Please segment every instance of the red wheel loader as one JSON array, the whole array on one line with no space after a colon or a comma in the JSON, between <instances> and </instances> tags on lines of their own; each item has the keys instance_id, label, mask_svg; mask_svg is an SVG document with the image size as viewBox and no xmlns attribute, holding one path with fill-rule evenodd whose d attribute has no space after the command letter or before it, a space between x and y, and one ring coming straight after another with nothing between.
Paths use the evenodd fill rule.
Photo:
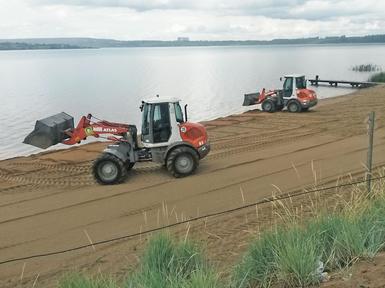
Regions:
<instances>
[{"instance_id":1,"label":"red wheel loader","mask_svg":"<svg viewBox=\"0 0 385 288\"><path fill-rule=\"evenodd\" d=\"M260 104L263 111L271 113L282 110L286 107L289 112L297 112L306 111L317 104L317 96L314 90L307 89L306 84L306 80L304 75L284 75L285 80L283 84L283 89L279 90L274 90L266 91L264 88L261 93L255 93L245 94L243 106L247 106Z\"/></svg>"},{"instance_id":2,"label":"red wheel loader","mask_svg":"<svg viewBox=\"0 0 385 288\"><path fill-rule=\"evenodd\" d=\"M205 127L197 123L191 123L187 121L187 104L185 108L184 116L178 99L164 99L156 98L148 101L142 101L140 108L142 112L142 119L141 136L138 135L136 126L102 120L93 121L94 117L90 114L83 116L75 128L73 117L63 112L36 122L34 131L25 138L24 143L44 149L59 143L70 145L77 144L91 136L97 138L107 134L107 140L114 141L103 152L99 158L94 161L92 169L94 177L99 184L114 184L124 182L128 172L137 162L146 161L153 161L165 165L170 173L177 178L192 174L199 165L199 160L205 157L210 152L210 145Z\"/></svg>"}]
</instances>

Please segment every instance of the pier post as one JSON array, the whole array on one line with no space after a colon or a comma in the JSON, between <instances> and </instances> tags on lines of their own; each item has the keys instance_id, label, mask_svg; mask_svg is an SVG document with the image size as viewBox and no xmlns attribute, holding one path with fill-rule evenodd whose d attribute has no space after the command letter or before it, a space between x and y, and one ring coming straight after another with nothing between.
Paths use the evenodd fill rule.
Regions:
<instances>
[{"instance_id":1,"label":"pier post","mask_svg":"<svg viewBox=\"0 0 385 288\"><path fill-rule=\"evenodd\" d=\"M366 179L367 183L368 196L370 197L371 188L372 170L373 147L374 130L375 112L371 112L369 115L368 120L368 124L367 128L368 130L369 142L367 158L367 175Z\"/></svg>"},{"instance_id":2,"label":"pier post","mask_svg":"<svg viewBox=\"0 0 385 288\"><path fill-rule=\"evenodd\" d=\"M318 86L319 75L316 75L315 80L315 85Z\"/></svg>"}]
</instances>

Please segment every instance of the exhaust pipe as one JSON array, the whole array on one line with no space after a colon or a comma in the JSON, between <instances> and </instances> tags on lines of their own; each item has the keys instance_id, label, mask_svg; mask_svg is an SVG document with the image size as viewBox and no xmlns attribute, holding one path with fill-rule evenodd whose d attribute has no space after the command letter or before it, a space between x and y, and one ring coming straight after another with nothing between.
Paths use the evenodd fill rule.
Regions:
<instances>
[{"instance_id":1,"label":"exhaust pipe","mask_svg":"<svg viewBox=\"0 0 385 288\"><path fill-rule=\"evenodd\" d=\"M63 112L37 121L36 122L35 127L33 131L24 139L23 143L31 145L42 149L46 149L51 146L55 145L69 138L69 136L63 131L74 129L74 121L73 117Z\"/></svg>"}]
</instances>

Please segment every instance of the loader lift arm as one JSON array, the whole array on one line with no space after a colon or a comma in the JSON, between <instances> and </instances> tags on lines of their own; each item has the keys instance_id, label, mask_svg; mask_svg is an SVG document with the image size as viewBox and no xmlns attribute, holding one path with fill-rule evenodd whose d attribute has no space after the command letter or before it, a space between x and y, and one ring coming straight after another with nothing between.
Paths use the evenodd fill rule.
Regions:
<instances>
[{"instance_id":1,"label":"loader lift arm","mask_svg":"<svg viewBox=\"0 0 385 288\"><path fill-rule=\"evenodd\" d=\"M96 118L91 115L93 114L89 114L86 116L82 116L77 125L74 129L69 129L63 132L70 137L61 143L68 145L72 145L77 144L91 136L97 138L102 137L100 136L108 134L111 136L103 137L111 141L117 142L121 141L125 142L125 135L129 132L130 128L128 124L119 123L102 120ZM92 121L93 118L99 121ZM111 135L121 136L120 138Z\"/></svg>"}]
</instances>

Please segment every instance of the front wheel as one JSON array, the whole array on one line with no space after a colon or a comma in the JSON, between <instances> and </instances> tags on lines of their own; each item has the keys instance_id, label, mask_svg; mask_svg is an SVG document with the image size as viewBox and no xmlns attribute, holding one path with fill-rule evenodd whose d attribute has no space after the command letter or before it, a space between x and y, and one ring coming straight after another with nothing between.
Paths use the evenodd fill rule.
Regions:
<instances>
[{"instance_id":1,"label":"front wheel","mask_svg":"<svg viewBox=\"0 0 385 288\"><path fill-rule=\"evenodd\" d=\"M276 107L275 103L271 100L267 99L268 100L263 101L262 106L262 110L266 112L272 113L276 111Z\"/></svg>"},{"instance_id":2,"label":"front wheel","mask_svg":"<svg viewBox=\"0 0 385 288\"><path fill-rule=\"evenodd\" d=\"M124 164L122 160L114 155L107 153L103 153L99 158L95 160L92 170L95 180L100 184L106 185L111 184L115 184L123 182L127 176L127 169Z\"/></svg>"},{"instance_id":3,"label":"front wheel","mask_svg":"<svg viewBox=\"0 0 385 288\"><path fill-rule=\"evenodd\" d=\"M167 158L166 162L166 166L168 170L174 177L178 178L190 175L190 174L194 173L199 164L199 159L198 155L196 151L190 147L185 146L181 146L176 148L170 152Z\"/></svg>"},{"instance_id":4,"label":"front wheel","mask_svg":"<svg viewBox=\"0 0 385 288\"><path fill-rule=\"evenodd\" d=\"M288 111L292 113L296 113L301 111L301 107L299 103L295 101L293 101L289 103L287 107Z\"/></svg>"}]
</instances>

